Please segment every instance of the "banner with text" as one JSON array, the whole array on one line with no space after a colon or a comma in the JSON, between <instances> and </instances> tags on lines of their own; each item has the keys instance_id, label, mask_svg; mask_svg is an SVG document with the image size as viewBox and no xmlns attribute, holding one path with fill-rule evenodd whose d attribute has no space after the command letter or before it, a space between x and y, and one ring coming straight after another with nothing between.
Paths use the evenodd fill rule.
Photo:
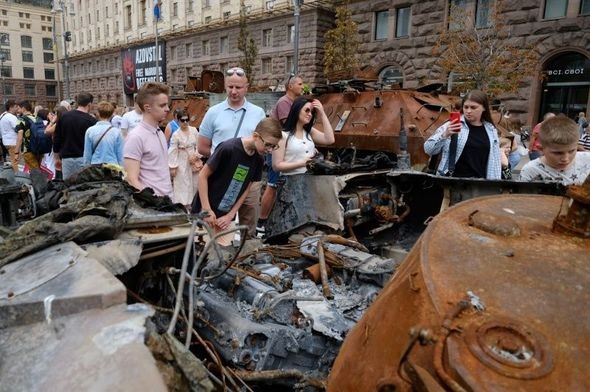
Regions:
<instances>
[{"instance_id":1,"label":"banner with text","mask_svg":"<svg viewBox=\"0 0 590 392\"><path fill-rule=\"evenodd\" d=\"M152 81L156 81L157 66L159 70L159 82L166 82L166 59L165 42L158 42L159 51L159 58L156 57L156 50L155 43L132 47L122 50L121 56L122 60L123 76L124 90L125 94L132 94L136 93L143 83Z\"/></svg>"}]
</instances>

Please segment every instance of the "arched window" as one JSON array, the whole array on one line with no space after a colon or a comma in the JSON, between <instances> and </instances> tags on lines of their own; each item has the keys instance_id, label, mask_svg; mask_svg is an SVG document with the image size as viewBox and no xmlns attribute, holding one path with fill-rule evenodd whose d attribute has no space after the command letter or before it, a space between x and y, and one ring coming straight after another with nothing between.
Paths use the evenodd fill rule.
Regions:
<instances>
[{"instance_id":1,"label":"arched window","mask_svg":"<svg viewBox=\"0 0 590 392\"><path fill-rule=\"evenodd\" d=\"M402 70L400 66L396 65L391 65L382 69L378 76L380 84L381 82L385 86L403 87L403 79L404 79Z\"/></svg>"}]
</instances>

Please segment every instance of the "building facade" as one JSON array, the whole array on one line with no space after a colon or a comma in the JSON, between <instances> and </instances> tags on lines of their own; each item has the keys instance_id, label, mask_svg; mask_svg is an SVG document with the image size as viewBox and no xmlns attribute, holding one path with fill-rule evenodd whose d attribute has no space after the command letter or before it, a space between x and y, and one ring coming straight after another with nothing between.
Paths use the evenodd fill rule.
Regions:
<instances>
[{"instance_id":1,"label":"building facade","mask_svg":"<svg viewBox=\"0 0 590 392\"><path fill-rule=\"evenodd\" d=\"M440 72L433 50L440 33L447 27L451 3L472 11L478 27L484 28L495 1L500 1L503 19L510 29L510 40L517 45L531 45L540 57L535 77L526 81L516 93L499 97L508 109L526 123L532 125L547 111L563 112L571 116L590 107L590 0L411 0L353 1L349 4L358 27L361 43L359 54L366 70L386 83L412 89L433 82L448 83L448 76ZM123 56L125 49L154 43L156 26L153 20L153 2L144 0L109 0L102 2L76 0L72 6L73 12L66 12L66 29L72 31L70 73L73 93L86 90L103 99L130 104L133 96L124 90ZM241 55L237 47L240 0L180 0L163 2L161 20L157 25L158 37L164 46L162 77L177 91L181 91L189 76L198 76L203 69L220 70L238 64ZM249 30L258 47L259 53L255 68L255 86L273 86L283 81L293 68L294 54L294 9L291 0L244 0ZM299 52L299 70L307 83L314 85L324 82L322 61L325 32L334 26L334 13L328 1L305 0L301 8Z\"/></svg>"},{"instance_id":2,"label":"building facade","mask_svg":"<svg viewBox=\"0 0 590 392\"><path fill-rule=\"evenodd\" d=\"M472 12L476 27L485 28L495 1L499 1L503 21L509 28L511 42L522 47L531 45L539 56L535 77L528 80L520 87L517 93L499 97L510 111L528 125L535 124L543 114L549 111L564 113L573 118L580 112L588 112L590 105L590 0L428 0L417 2L391 0L379 2L361 1L351 3L354 20L358 24L361 37L361 57L365 59L365 64L381 78L388 78L408 88L414 88L428 83L437 82L449 83L448 75L441 74L433 49L442 30L448 27L451 3Z\"/></svg>"},{"instance_id":3,"label":"building facade","mask_svg":"<svg viewBox=\"0 0 590 392\"><path fill-rule=\"evenodd\" d=\"M55 30L60 26L51 11L50 1L22 1L2 0L0 6L0 101L4 102L9 99L20 100L26 99L36 104L53 107L60 98L58 82L59 78L55 52L53 43Z\"/></svg>"},{"instance_id":4,"label":"building facade","mask_svg":"<svg viewBox=\"0 0 590 392\"><path fill-rule=\"evenodd\" d=\"M72 30L72 40L69 44L69 73L72 95L80 91L89 91L100 100L108 100L127 105L132 104L132 93L125 87L127 50L135 50L133 54L140 53L137 49L152 45L155 49L156 25L153 15L153 1L112 0L103 2L76 1L66 15L65 30ZM183 90L189 76L199 76L203 70L223 70L239 64L241 53L238 48L240 0L200 1L179 0L164 3L161 9L161 19L157 24L159 45L163 45L163 52L160 57L161 76L177 93ZM245 7L248 29L258 48L258 58L254 66L254 86L271 86L284 82L293 68L294 56L293 46L294 36L294 10L290 0L245 0ZM298 65L307 82L312 84L321 82L324 33L333 26L333 13L327 9L322 1L306 1L301 8L300 21L299 58ZM142 75L146 69L138 66L135 72Z\"/></svg>"}]
</instances>

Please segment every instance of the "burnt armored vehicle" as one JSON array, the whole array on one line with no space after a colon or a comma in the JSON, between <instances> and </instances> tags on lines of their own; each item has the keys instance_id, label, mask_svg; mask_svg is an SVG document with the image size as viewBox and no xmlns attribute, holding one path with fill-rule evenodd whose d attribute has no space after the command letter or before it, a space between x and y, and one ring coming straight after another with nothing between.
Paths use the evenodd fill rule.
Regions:
<instances>
[{"instance_id":1,"label":"burnt armored vehicle","mask_svg":"<svg viewBox=\"0 0 590 392\"><path fill-rule=\"evenodd\" d=\"M586 341L590 328L585 305L589 300L586 288L590 276L588 253L590 249L590 176L583 186L572 186L568 192L571 199L536 195L506 195L469 200L438 215L430 224L397 273L346 339L331 372L328 391L432 391L503 390L507 391L570 390L588 390L590 382L585 366L589 359Z\"/></svg>"}]
</instances>

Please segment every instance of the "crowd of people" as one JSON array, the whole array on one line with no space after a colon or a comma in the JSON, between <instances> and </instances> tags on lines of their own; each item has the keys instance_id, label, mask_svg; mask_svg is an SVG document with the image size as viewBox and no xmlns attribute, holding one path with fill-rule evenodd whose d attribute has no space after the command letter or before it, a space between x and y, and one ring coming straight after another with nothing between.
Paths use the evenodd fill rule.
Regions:
<instances>
[{"instance_id":1,"label":"crowd of people","mask_svg":"<svg viewBox=\"0 0 590 392\"><path fill-rule=\"evenodd\" d=\"M275 202L278 187L292 175L305 173L308 161L319 154L316 145L328 146L335 141L333 128L320 100L303 97L303 79L297 75L290 75L285 84L285 95L279 99L267 119L265 111L247 100L248 78L243 68L233 67L225 72L226 99L208 109L198 129L190 125L191 115L184 109L177 110L163 132L160 126L169 114L170 88L164 84L152 82L142 85L135 99L135 106L130 112L103 100L93 107L93 96L88 93L78 93L74 108L65 100L52 111L39 107L33 108L29 101L8 101L0 118L3 158L18 172L20 162L30 171L47 167L49 172L66 179L88 166L107 163L121 166L129 184L139 190L150 187L156 195L169 197L193 213L207 211L206 220L218 231L228 230L237 218L247 229L246 238L264 234L266 222ZM500 136L492 118L488 98L483 91L474 90L463 96L458 119L442 124L424 144L424 151L430 156L441 155L436 174L445 176L492 179L512 179L512 171L521 157L514 140ZM556 180L567 184L580 184L590 172L590 152L577 152L590 149L590 132L584 112L574 121L565 116L549 113L534 129L529 146L530 160L520 171L520 180ZM52 145L49 151L42 150L39 129ZM265 162L268 176L263 193L261 184Z\"/></svg>"},{"instance_id":2,"label":"crowd of people","mask_svg":"<svg viewBox=\"0 0 590 392\"><path fill-rule=\"evenodd\" d=\"M480 178L493 180L513 179L512 172L518 162L513 160L514 152L518 153L513 141L500 135L492 118L488 98L484 92L477 90L472 90L463 97L460 110L461 114L458 121L449 121L440 126L424 144L424 151L431 156L441 155L437 170L437 175L468 178ZM520 170L519 181L558 181L566 185L576 184L580 185L590 173L590 131L583 112L579 114L577 122L562 114L546 113L542 122L534 126L529 145L529 161Z\"/></svg>"},{"instance_id":3,"label":"crowd of people","mask_svg":"<svg viewBox=\"0 0 590 392\"><path fill-rule=\"evenodd\" d=\"M160 126L169 114L170 88L162 83L145 83L137 93L133 110L127 111L105 101L93 105L93 95L82 92L76 96L75 108L65 101L51 111L42 109L34 113L30 103L9 101L0 121L3 144L14 171L39 169L45 166L65 180L87 166L107 163L121 166L129 184L139 190L150 187L156 195L170 197L172 201L184 205L188 211L209 213L206 219L217 230L227 230L238 216L240 224L248 227L246 237L253 237L264 228L265 221L273 205L280 176L305 172L306 162L317 154L316 144L328 145L334 142L334 132L321 103L316 99L302 98L303 82L299 76L291 75L285 84L286 95L279 100L268 119L264 110L247 100L248 79L243 68L233 67L224 72L227 98L207 111L198 130L190 125L191 117L186 110L176 110L162 133ZM51 151L40 153L31 149L31 140L38 131L34 124L41 121L44 135L52 141ZM263 197L261 186L265 158L270 177ZM322 123L322 131L314 127L316 117Z\"/></svg>"}]
</instances>

